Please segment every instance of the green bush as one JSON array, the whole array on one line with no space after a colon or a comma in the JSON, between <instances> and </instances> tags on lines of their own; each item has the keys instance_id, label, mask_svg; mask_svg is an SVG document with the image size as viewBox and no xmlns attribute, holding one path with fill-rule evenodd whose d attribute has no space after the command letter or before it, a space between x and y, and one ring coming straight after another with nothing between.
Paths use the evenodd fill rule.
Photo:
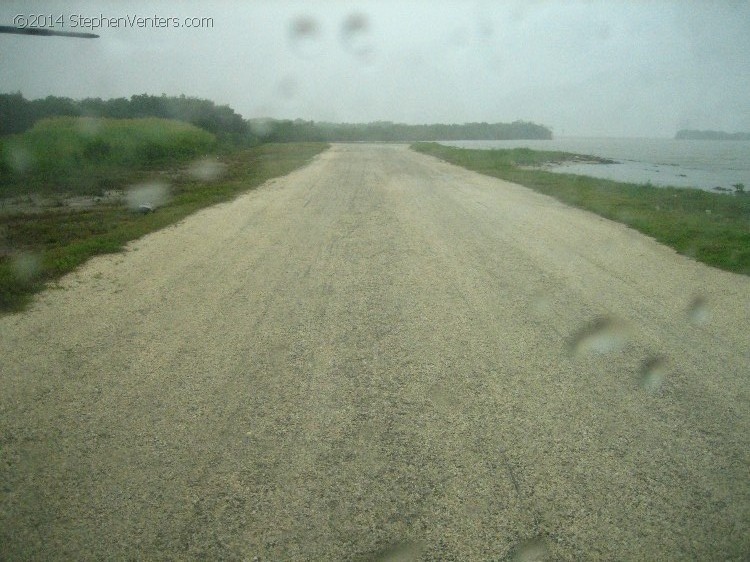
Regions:
<instances>
[{"instance_id":1,"label":"green bush","mask_svg":"<svg viewBox=\"0 0 750 562\"><path fill-rule=\"evenodd\" d=\"M0 163L0 188L15 185L26 190L65 191L75 193L90 193L93 186L101 185L103 178L119 176L124 172L149 169L157 166L191 160L216 148L216 139L214 135L187 123L159 118L129 119L102 119L71 117L58 117L41 120L25 133L4 138Z\"/></svg>"}]
</instances>

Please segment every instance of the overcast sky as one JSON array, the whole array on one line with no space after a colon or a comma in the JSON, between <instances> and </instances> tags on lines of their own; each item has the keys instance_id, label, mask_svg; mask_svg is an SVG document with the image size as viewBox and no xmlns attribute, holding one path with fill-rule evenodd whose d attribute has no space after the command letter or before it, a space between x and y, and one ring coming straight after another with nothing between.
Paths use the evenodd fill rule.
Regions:
<instances>
[{"instance_id":1,"label":"overcast sky","mask_svg":"<svg viewBox=\"0 0 750 562\"><path fill-rule=\"evenodd\" d=\"M22 92L28 99L51 95L73 97L128 97L139 93L198 96L229 105L245 117L269 117L355 122L382 120L411 123L530 120L551 127L556 136L672 136L680 127L750 132L750 2L630 1L472 1L282 2L278 1L226 2L31 2L4 1L0 7L0 25L13 25L16 15L50 14L61 31L91 31L73 26L80 16L114 18L213 18L213 25L200 29L174 28L106 27L95 31L102 37L92 40L0 34L0 92Z\"/></svg>"}]
</instances>

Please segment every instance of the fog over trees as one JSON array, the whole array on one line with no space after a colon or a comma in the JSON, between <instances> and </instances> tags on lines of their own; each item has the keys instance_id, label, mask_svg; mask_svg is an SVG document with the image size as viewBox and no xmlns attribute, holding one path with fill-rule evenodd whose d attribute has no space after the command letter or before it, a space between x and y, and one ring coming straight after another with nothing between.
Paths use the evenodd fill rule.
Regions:
<instances>
[{"instance_id":1,"label":"fog over trees","mask_svg":"<svg viewBox=\"0 0 750 562\"><path fill-rule=\"evenodd\" d=\"M28 101L20 93L0 94L0 134L14 134L28 130L39 119L57 116L81 116L111 118L129 118L160 117L188 122L216 135L220 139L237 143L316 141L332 142L339 141L405 141L539 139L552 139L552 131L546 126L524 121L505 123L427 124L414 125L380 121L369 123L329 123L301 120L253 119L247 120L227 105L217 105L209 100L184 96L157 96L144 94L112 99L88 98L80 100L54 96Z\"/></svg>"},{"instance_id":2,"label":"fog over trees","mask_svg":"<svg viewBox=\"0 0 750 562\"><path fill-rule=\"evenodd\" d=\"M183 96L172 96L134 95L129 98L116 98L105 100L98 98L89 98L78 100L62 97L48 96L41 99L27 100L19 93L0 95L0 134L20 133L28 129L37 121L46 117L69 116L81 116L111 118L132 118L155 117L174 119L190 123L219 136L245 136L248 132L248 126L243 117L227 106L219 106L209 100Z\"/></svg>"}]
</instances>

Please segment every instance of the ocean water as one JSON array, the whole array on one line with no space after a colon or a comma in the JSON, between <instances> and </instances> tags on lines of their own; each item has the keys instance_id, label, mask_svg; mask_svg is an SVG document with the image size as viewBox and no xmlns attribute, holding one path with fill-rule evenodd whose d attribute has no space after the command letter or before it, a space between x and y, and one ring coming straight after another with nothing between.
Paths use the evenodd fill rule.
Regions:
<instances>
[{"instance_id":1,"label":"ocean water","mask_svg":"<svg viewBox=\"0 0 750 562\"><path fill-rule=\"evenodd\" d=\"M743 183L746 191L750 191L750 141L714 141L637 138L597 138L563 137L551 140L473 141L446 141L441 144L466 148L507 148L526 147L532 149L562 151L597 156L615 160L615 164L597 164L575 163L548 166L548 171L578 174L633 183L650 183L655 186L690 187L717 192L716 186L734 191L733 184Z\"/></svg>"}]
</instances>

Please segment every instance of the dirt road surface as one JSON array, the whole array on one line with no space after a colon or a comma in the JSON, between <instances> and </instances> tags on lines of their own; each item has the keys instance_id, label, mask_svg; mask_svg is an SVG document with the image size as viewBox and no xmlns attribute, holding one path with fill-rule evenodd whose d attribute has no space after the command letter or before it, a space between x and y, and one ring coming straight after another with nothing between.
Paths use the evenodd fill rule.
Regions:
<instances>
[{"instance_id":1,"label":"dirt road surface","mask_svg":"<svg viewBox=\"0 0 750 562\"><path fill-rule=\"evenodd\" d=\"M97 258L37 298L30 311L0 318L0 559L477 560L741 560L750 557L750 279L700 265L632 230L509 183L475 174L394 145L335 145L304 168L130 245L127 253Z\"/></svg>"}]
</instances>

